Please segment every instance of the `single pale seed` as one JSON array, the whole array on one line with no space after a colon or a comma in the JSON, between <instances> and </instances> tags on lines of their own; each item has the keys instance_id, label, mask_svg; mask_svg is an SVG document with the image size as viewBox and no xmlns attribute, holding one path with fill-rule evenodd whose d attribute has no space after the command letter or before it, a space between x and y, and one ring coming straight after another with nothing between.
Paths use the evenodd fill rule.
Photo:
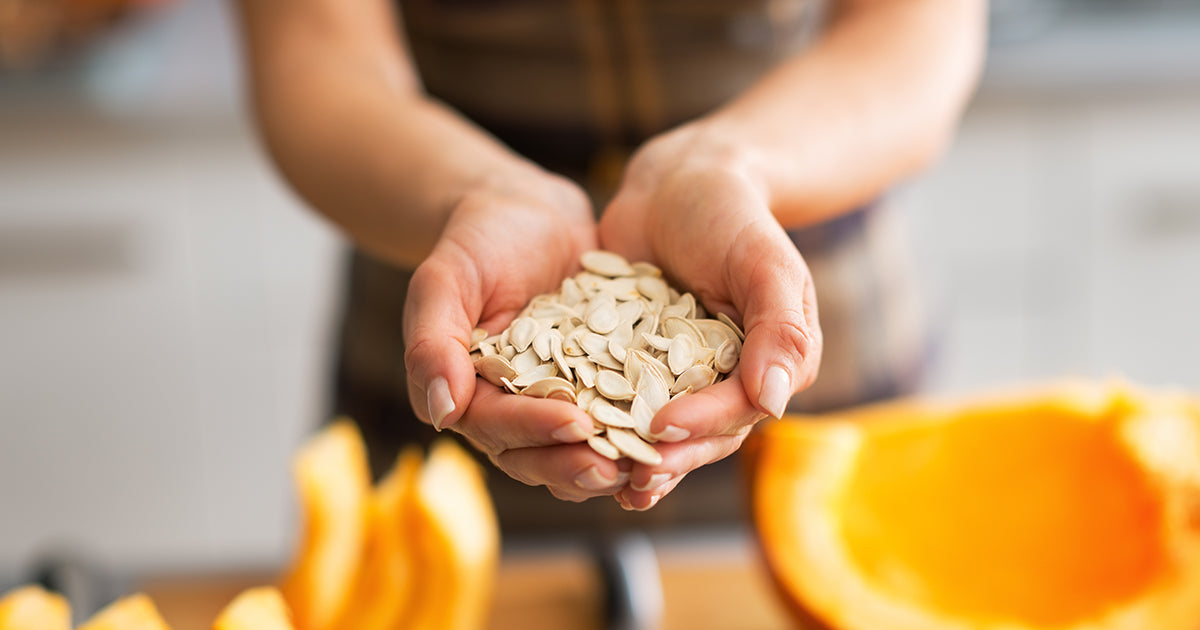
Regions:
<instances>
[{"instance_id":1,"label":"single pale seed","mask_svg":"<svg viewBox=\"0 0 1200 630\"><path fill-rule=\"evenodd\" d=\"M579 380L586 388L594 388L598 370L594 363L586 357L580 357L574 364L576 374Z\"/></svg>"},{"instance_id":2,"label":"single pale seed","mask_svg":"<svg viewBox=\"0 0 1200 630\"><path fill-rule=\"evenodd\" d=\"M576 394L576 404L585 411L589 411L591 403L598 398L598 394L594 388L595 387L585 387L578 390Z\"/></svg>"},{"instance_id":3,"label":"single pale seed","mask_svg":"<svg viewBox=\"0 0 1200 630\"><path fill-rule=\"evenodd\" d=\"M524 351L528 348L539 331L539 326L536 320L530 317L520 317L513 321L509 329L510 333L510 341L515 348L520 352Z\"/></svg>"},{"instance_id":4,"label":"single pale seed","mask_svg":"<svg viewBox=\"0 0 1200 630\"><path fill-rule=\"evenodd\" d=\"M677 394L685 390L698 391L712 384L717 376L717 372L712 368L706 365L696 365L689 368L679 375L670 391L671 394Z\"/></svg>"},{"instance_id":5,"label":"single pale seed","mask_svg":"<svg viewBox=\"0 0 1200 630\"><path fill-rule=\"evenodd\" d=\"M646 342L648 346L662 352L665 352L669 350L671 342L671 338L653 334L643 333L643 338Z\"/></svg>"},{"instance_id":6,"label":"single pale seed","mask_svg":"<svg viewBox=\"0 0 1200 630\"><path fill-rule=\"evenodd\" d=\"M608 351L608 338L602 335L589 331L582 334L579 338L579 343L585 354L592 355L602 353Z\"/></svg>"},{"instance_id":7,"label":"single pale seed","mask_svg":"<svg viewBox=\"0 0 1200 630\"><path fill-rule=\"evenodd\" d=\"M627 353L626 346L620 343L616 340L610 339L608 345L608 352L614 359L623 365L627 357Z\"/></svg>"},{"instance_id":8,"label":"single pale seed","mask_svg":"<svg viewBox=\"0 0 1200 630\"><path fill-rule=\"evenodd\" d=\"M672 339L668 352L668 357L667 364L673 374L678 375L694 365L695 359L695 343L689 335L681 335Z\"/></svg>"},{"instance_id":9,"label":"single pale seed","mask_svg":"<svg viewBox=\"0 0 1200 630\"><path fill-rule=\"evenodd\" d=\"M637 276L645 276L660 277L662 274L661 270L656 266L650 263L642 261L635 262L630 265Z\"/></svg>"},{"instance_id":10,"label":"single pale seed","mask_svg":"<svg viewBox=\"0 0 1200 630\"><path fill-rule=\"evenodd\" d=\"M573 382L574 376L571 368L567 362L565 354L563 350L563 335L558 329L553 329L551 336L551 353L554 362L565 379Z\"/></svg>"},{"instance_id":11,"label":"single pale seed","mask_svg":"<svg viewBox=\"0 0 1200 630\"><path fill-rule=\"evenodd\" d=\"M512 380L515 385L522 388L527 387L540 380L557 375L557 368L553 363L539 364L527 372L523 372Z\"/></svg>"},{"instance_id":12,"label":"single pale seed","mask_svg":"<svg viewBox=\"0 0 1200 630\"><path fill-rule=\"evenodd\" d=\"M716 318L720 321L730 327L741 341L744 341L745 335L741 328L728 316L724 313L718 312Z\"/></svg>"},{"instance_id":13,"label":"single pale seed","mask_svg":"<svg viewBox=\"0 0 1200 630\"><path fill-rule=\"evenodd\" d=\"M605 437L601 435L593 435L587 439L588 445L597 453L611 460L618 460L621 456L621 452Z\"/></svg>"},{"instance_id":14,"label":"single pale seed","mask_svg":"<svg viewBox=\"0 0 1200 630\"><path fill-rule=\"evenodd\" d=\"M607 439L624 455L635 461L648 465L657 465L662 463L662 455L652 446L643 440L634 432L627 429L615 428L609 428L606 434Z\"/></svg>"},{"instance_id":15,"label":"single pale seed","mask_svg":"<svg viewBox=\"0 0 1200 630\"><path fill-rule=\"evenodd\" d=\"M704 337L696 326L689 320L683 317L671 316L663 316L661 327L662 335L668 338L673 339L681 335L688 335L696 345L702 345Z\"/></svg>"},{"instance_id":16,"label":"single pale seed","mask_svg":"<svg viewBox=\"0 0 1200 630\"><path fill-rule=\"evenodd\" d=\"M651 423L655 414L655 412L643 398L639 396L634 399L631 405L630 416L634 424L634 428L637 434L647 441L651 442L655 441L650 430Z\"/></svg>"},{"instance_id":17,"label":"single pale seed","mask_svg":"<svg viewBox=\"0 0 1200 630\"><path fill-rule=\"evenodd\" d=\"M717 370L721 373L727 373L733 370L739 361L741 345L736 339L724 341L716 350L714 357L714 364Z\"/></svg>"},{"instance_id":18,"label":"single pale seed","mask_svg":"<svg viewBox=\"0 0 1200 630\"><path fill-rule=\"evenodd\" d=\"M536 381L521 391L523 395L541 398L554 398L571 402L575 402L576 398L574 387L570 382L558 377L547 377Z\"/></svg>"},{"instance_id":19,"label":"single pale seed","mask_svg":"<svg viewBox=\"0 0 1200 630\"><path fill-rule=\"evenodd\" d=\"M559 295L560 302L568 307L573 307L584 299L583 291L578 283L572 278L565 278L561 284Z\"/></svg>"},{"instance_id":20,"label":"single pale seed","mask_svg":"<svg viewBox=\"0 0 1200 630\"><path fill-rule=\"evenodd\" d=\"M472 349L481 342L488 338L488 334L486 330L481 328L474 328L471 334L470 345Z\"/></svg>"},{"instance_id":21,"label":"single pale seed","mask_svg":"<svg viewBox=\"0 0 1200 630\"><path fill-rule=\"evenodd\" d=\"M636 394L631 384L620 374L614 371L608 370L601 370L596 377L596 388L601 395L611 400L631 400Z\"/></svg>"},{"instance_id":22,"label":"single pale seed","mask_svg":"<svg viewBox=\"0 0 1200 630\"><path fill-rule=\"evenodd\" d=\"M605 351L599 353L589 354L587 358L598 366L621 372L623 369L623 364L615 359L609 352Z\"/></svg>"},{"instance_id":23,"label":"single pale seed","mask_svg":"<svg viewBox=\"0 0 1200 630\"><path fill-rule=\"evenodd\" d=\"M585 317L586 324L594 332L604 334L613 331L620 322L620 315L612 298L609 294L601 293L591 300ZM602 296L608 296L607 299L598 299Z\"/></svg>"},{"instance_id":24,"label":"single pale seed","mask_svg":"<svg viewBox=\"0 0 1200 630\"><path fill-rule=\"evenodd\" d=\"M502 378L513 379L517 377L518 373L513 367L510 362L500 355L488 355L480 358L474 361L474 366L477 372L486 380L496 386L503 386Z\"/></svg>"},{"instance_id":25,"label":"single pale seed","mask_svg":"<svg viewBox=\"0 0 1200 630\"><path fill-rule=\"evenodd\" d=\"M589 271L596 274L609 277L633 276L635 271L624 258L615 253L601 250L594 250L583 253L580 260L582 266Z\"/></svg>"},{"instance_id":26,"label":"single pale seed","mask_svg":"<svg viewBox=\"0 0 1200 630\"><path fill-rule=\"evenodd\" d=\"M673 379L668 383L658 371L653 369L649 370L644 369L636 392L637 398L645 402L654 414L669 402L670 395L669 390L673 383Z\"/></svg>"},{"instance_id":27,"label":"single pale seed","mask_svg":"<svg viewBox=\"0 0 1200 630\"><path fill-rule=\"evenodd\" d=\"M540 331L534 338L531 347L541 361L550 361L552 356L551 343L551 329L547 328Z\"/></svg>"},{"instance_id":28,"label":"single pale seed","mask_svg":"<svg viewBox=\"0 0 1200 630\"><path fill-rule=\"evenodd\" d=\"M630 414L614 406L601 398L596 398L591 404L588 410L590 415L608 427L634 428L634 421Z\"/></svg>"},{"instance_id":29,"label":"single pale seed","mask_svg":"<svg viewBox=\"0 0 1200 630\"><path fill-rule=\"evenodd\" d=\"M512 382L509 378L505 377L501 377L500 379L505 389L509 390L512 393L516 394L520 394L521 390L515 385Z\"/></svg>"},{"instance_id":30,"label":"single pale seed","mask_svg":"<svg viewBox=\"0 0 1200 630\"><path fill-rule=\"evenodd\" d=\"M628 324L631 328L634 323L638 321L645 312L645 302L640 299L625 301L617 303L617 308L622 324Z\"/></svg>"},{"instance_id":31,"label":"single pale seed","mask_svg":"<svg viewBox=\"0 0 1200 630\"><path fill-rule=\"evenodd\" d=\"M636 285L637 290L649 300L663 305L667 304L670 298L667 283L659 277L651 276L641 276L637 278Z\"/></svg>"},{"instance_id":32,"label":"single pale seed","mask_svg":"<svg viewBox=\"0 0 1200 630\"><path fill-rule=\"evenodd\" d=\"M542 362L534 350L531 348L516 354L510 362L513 368L520 374L524 374L541 365Z\"/></svg>"}]
</instances>

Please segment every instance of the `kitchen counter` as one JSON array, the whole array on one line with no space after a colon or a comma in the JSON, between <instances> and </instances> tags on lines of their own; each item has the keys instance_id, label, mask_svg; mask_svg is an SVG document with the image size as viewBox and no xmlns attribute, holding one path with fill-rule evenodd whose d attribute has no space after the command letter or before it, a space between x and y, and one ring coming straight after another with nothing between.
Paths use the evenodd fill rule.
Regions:
<instances>
[{"instance_id":1,"label":"kitchen counter","mask_svg":"<svg viewBox=\"0 0 1200 630\"><path fill-rule=\"evenodd\" d=\"M662 630L763 630L793 627L750 543L742 537L702 538L655 542L655 548L662 579L663 603ZM500 570L490 628L494 630L521 629L552 630L556 629L585 630L602 628L603 584L584 549L565 547L556 549L505 551ZM218 612L242 589L273 582L275 574L247 572L201 576L169 575L146 579L139 587L153 598L173 630L207 630Z\"/></svg>"}]
</instances>

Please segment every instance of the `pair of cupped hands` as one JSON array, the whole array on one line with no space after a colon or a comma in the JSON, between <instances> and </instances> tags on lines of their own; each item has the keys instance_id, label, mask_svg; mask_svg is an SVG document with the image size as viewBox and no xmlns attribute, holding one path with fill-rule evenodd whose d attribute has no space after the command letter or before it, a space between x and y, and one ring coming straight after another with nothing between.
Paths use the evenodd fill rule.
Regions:
<instances>
[{"instance_id":1,"label":"pair of cupped hands","mask_svg":"<svg viewBox=\"0 0 1200 630\"><path fill-rule=\"evenodd\" d=\"M567 179L533 168L484 182L459 198L436 245L412 278L404 316L409 397L419 417L439 428L455 429L509 476L530 485L545 485L557 498L574 501L611 494L624 509L648 510L693 470L736 452L757 421L782 414L791 395L809 386L816 377L822 347L813 284L804 260L770 210L771 197L766 182L756 174L754 160L739 150L709 148L684 129L651 140L629 161L620 187L596 224L587 194ZM562 279L578 271L580 253L599 248L615 251L630 260L654 262L679 289L691 291L710 313L724 312L742 325L746 335L738 367L726 380L669 403L657 413L651 426L663 462L654 466L602 457L586 445L594 424L583 410L568 402L511 395L477 377L467 351L472 329L480 326L493 335L504 329L533 296L557 290Z\"/></svg>"}]
</instances>

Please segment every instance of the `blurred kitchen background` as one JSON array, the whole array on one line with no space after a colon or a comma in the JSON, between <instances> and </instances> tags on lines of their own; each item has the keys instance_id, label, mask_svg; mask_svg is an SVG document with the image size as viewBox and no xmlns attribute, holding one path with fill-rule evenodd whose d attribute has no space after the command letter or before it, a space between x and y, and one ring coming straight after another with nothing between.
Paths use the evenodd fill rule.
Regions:
<instances>
[{"instance_id":1,"label":"blurred kitchen background","mask_svg":"<svg viewBox=\"0 0 1200 630\"><path fill-rule=\"evenodd\" d=\"M162 0L145 4L35 68L21 70L38 52L0 29L0 47L11 68L0 75L0 577L22 570L47 550L80 549L102 565L128 570L277 566L290 552L295 526L287 459L300 440L321 418L332 317L338 289L339 237L285 189L258 147L243 104L236 35L227 4L213 0ZM1200 388L1200 1L1183 0L994 0L990 57L985 77L954 145L938 168L895 193L903 202L939 341L929 392L957 392L1063 376L1122 376L1139 383Z\"/></svg>"}]
</instances>

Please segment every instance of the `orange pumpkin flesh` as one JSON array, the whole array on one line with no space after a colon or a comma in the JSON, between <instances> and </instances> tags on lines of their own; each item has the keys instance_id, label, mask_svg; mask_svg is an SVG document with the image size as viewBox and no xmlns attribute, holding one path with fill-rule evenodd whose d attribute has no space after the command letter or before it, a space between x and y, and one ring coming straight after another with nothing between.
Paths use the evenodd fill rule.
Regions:
<instances>
[{"instance_id":1,"label":"orange pumpkin flesh","mask_svg":"<svg viewBox=\"0 0 1200 630\"><path fill-rule=\"evenodd\" d=\"M273 587L261 587L243 591L220 613L213 625L213 630L293 630L288 609L279 591Z\"/></svg>"},{"instance_id":2,"label":"orange pumpkin flesh","mask_svg":"<svg viewBox=\"0 0 1200 630\"><path fill-rule=\"evenodd\" d=\"M366 546L359 575L342 619L337 624L338 630L388 630L402 626L401 621L411 603L407 595L416 579L413 552L411 548L412 532L406 520L405 507L412 498L417 477L423 458L419 448L414 446L405 449L398 458L394 466L372 493Z\"/></svg>"},{"instance_id":3,"label":"orange pumpkin flesh","mask_svg":"<svg viewBox=\"0 0 1200 630\"><path fill-rule=\"evenodd\" d=\"M71 624L69 603L62 596L49 592L37 586L25 586L16 589L0 597L0 630L70 630Z\"/></svg>"},{"instance_id":4,"label":"orange pumpkin flesh","mask_svg":"<svg viewBox=\"0 0 1200 630\"><path fill-rule=\"evenodd\" d=\"M341 420L323 430L303 445L294 461L293 472L304 514L304 526L294 564L282 584L282 592L294 615L293 622L299 630L330 630L345 610L361 565L366 536L370 482L366 451L357 427L347 420Z\"/></svg>"},{"instance_id":5,"label":"orange pumpkin flesh","mask_svg":"<svg viewBox=\"0 0 1200 630\"><path fill-rule=\"evenodd\" d=\"M781 591L802 618L843 630L940 629L944 628L1192 630L1200 616L1200 534L1194 513L1200 502L1200 419L1195 404L1177 397L1136 393L1127 389L1077 385L1045 392L951 406L910 402L885 405L830 420L777 422L765 427L754 452L754 517L762 549Z\"/></svg>"},{"instance_id":6,"label":"orange pumpkin flesh","mask_svg":"<svg viewBox=\"0 0 1200 630\"><path fill-rule=\"evenodd\" d=\"M78 630L169 630L150 598L142 594L137 594L117 600L98 612L89 620L79 627Z\"/></svg>"},{"instance_id":7,"label":"orange pumpkin flesh","mask_svg":"<svg viewBox=\"0 0 1200 630\"><path fill-rule=\"evenodd\" d=\"M469 454L449 440L439 440L432 447L419 476L409 514L419 569L411 596L415 606L403 627L409 630L469 630L485 627L499 562L499 529L482 470Z\"/></svg>"}]
</instances>

